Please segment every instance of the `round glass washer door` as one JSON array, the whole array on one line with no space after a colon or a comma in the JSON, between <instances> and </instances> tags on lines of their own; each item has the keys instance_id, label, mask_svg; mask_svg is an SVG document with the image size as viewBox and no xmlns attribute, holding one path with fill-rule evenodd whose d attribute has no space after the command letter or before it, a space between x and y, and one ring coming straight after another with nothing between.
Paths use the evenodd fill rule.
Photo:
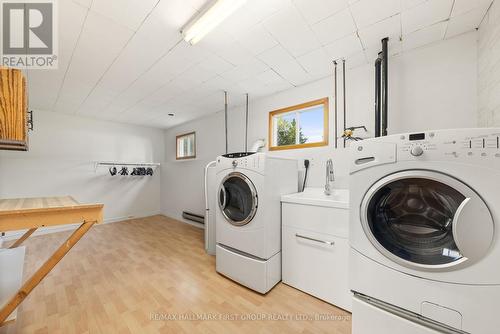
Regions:
<instances>
[{"instance_id":1,"label":"round glass washer door","mask_svg":"<svg viewBox=\"0 0 500 334\"><path fill-rule=\"evenodd\" d=\"M220 186L218 200L220 210L227 221L233 225L238 226L243 226L249 223L254 217L257 211L258 203L258 198L256 188L248 177L241 173L237 172L232 172L223 179Z\"/></svg>"},{"instance_id":2,"label":"round glass washer door","mask_svg":"<svg viewBox=\"0 0 500 334\"><path fill-rule=\"evenodd\" d=\"M487 252L493 240L494 226L490 211L479 195L465 184L452 177L437 172L417 170L400 172L390 175L375 183L366 194L361 206L361 218L364 231L372 243L382 254L398 263L411 267L435 269L452 267L468 260L475 261L481 259Z\"/></svg>"}]
</instances>

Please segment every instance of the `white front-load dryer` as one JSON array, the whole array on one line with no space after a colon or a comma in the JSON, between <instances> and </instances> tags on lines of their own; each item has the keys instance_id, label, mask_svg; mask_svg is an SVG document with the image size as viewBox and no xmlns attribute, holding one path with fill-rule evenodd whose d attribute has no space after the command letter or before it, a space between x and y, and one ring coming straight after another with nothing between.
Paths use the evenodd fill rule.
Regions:
<instances>
[{"instance_id":1,"label":"white front-load dryer","mask_svg":"<svg viewBox=\"0 0 500 334\"><path fill-rule=\"evenodd\" d=\"M296 160L271 157L263 153L235 153L217 158L216 175L218 209L216 211L216 268L218 272L240 283L261 293L266 293L277 283L281 280L281 195L297 192L298 186L298 173Z\"/></svg>"},{"instance_id":2,"label":"white front-load dryer","mask_svg":"<svg viewBox=\"0 0 500 334\"><path fill-rule=\"evenodd\" d=\"M408 317L444 332L475 333L496 333L500 325L497 308L500 292L500 252L498 228L500 195L500 129L459 129L387 136L357 143L352 148L350 186L350 242L351 246L350 275L351 288L357 297L386 306L390 311L400 310L403 317Z\"/></svg>"}]
</instances>

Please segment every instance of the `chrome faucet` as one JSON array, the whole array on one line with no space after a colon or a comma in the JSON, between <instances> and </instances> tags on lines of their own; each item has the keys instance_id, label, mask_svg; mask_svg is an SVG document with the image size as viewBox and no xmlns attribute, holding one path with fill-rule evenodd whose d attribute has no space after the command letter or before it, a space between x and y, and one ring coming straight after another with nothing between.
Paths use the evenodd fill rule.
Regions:
<instances>
[{"instance_id":1,"label":"chrome faucet","mask_svg":"<svg viewBox=\"0 0 500 334\"><path fill-rule=\"evenodd\" d=\"M325 189L324 191L325 195L331 195L331 184L329 184L335 180L334 173L333 164L332 159L328 159L326 163L326 178Z\"/></svg>"}]
</instances>

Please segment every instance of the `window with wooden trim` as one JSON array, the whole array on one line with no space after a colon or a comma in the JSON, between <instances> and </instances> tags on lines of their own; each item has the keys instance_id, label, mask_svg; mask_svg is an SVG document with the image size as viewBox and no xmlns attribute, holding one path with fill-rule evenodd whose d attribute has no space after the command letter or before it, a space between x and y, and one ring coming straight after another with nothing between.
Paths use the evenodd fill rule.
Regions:
<instances>
[{"instance_id":1,"label":"window with wooden trim","mask_svg":"<svg viewBox=\"0 0 500 334\"><path fill-rule=\"evenodd\" d=\"M329 105L328 98L316 100L293 106L273 111L269 113L269 150L279 150L303 148L324 146L328 145L328 111Z\"/></svg>"},{"instance_id":2,"label":"window with wooden trim","mask_svg":"<svg viewBox=\"0 0 500 334\"><path fill-rule=\"evenodd\" d=\"M176 138L176 159L179 160L188 159L192 159L196 158L196 132L186 133L187 134L178 135Z\"/></svg>"}]
</instances>

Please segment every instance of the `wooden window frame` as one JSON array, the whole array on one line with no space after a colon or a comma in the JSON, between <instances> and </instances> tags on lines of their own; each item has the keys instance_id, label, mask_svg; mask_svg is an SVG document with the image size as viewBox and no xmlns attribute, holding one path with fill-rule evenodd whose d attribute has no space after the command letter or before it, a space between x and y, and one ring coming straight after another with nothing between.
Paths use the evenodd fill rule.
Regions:
<instances>
[{"instance_id":1,"label":"wooden window frame","mask_svg":"<svg viewBox=\"0 0 500 334\"><path fill-rule=\"evenodd\" d=\"M273 151L293 149L300 149L304 148L317 147L328 146L329 142L329 97L323 98L296 105L276 110L269 112L269 122L268 141L269 151ZM324 119L324 135L323 133L324 140L320 142L309 143L289 145L279 146L273 146L273 118L277 115L287 113L294 111L311 107L317 106L319 105L323 105Z\"/></svg>"},{"instance_id":2,"label":"wooden window frame","mask_svg":"<svg viewBox=\"0 0 500 334\"><path fill-rule=\"evenodd\" d=\"M194 131L191 132L182 134L176 136L176 160L182 160L195 159L196 157L196 132ZM189 136L191 135L194 135L194 145L193 150L194 154L191 156L184 157L180 157L178 156L179 150L178 151L179 142L179 138Z\"/></svg>"}]
</instances>

